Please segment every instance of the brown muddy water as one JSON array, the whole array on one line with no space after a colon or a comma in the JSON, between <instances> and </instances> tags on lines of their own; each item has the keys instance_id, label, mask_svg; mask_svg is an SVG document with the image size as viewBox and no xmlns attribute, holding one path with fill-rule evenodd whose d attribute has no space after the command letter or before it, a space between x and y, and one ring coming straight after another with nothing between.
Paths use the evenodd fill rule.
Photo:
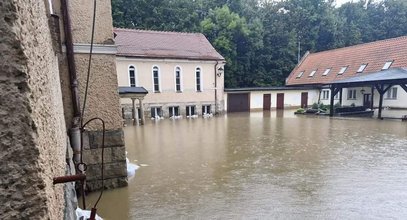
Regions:
<instances>
[{"instance_id":1,"label":"brown muddy water","mask_svg":"<svg viewBox=\"0 0 407 220\"><path fill-rule=\"evenodd\" d=\"M336 119L296 116L291 111L273 112L259 113L230 114L216 118L202 119L163 120L158 122L148 122L144 127L124 127L128 156L131 162L148 165L140 168L129 182L128 187L105 192L98 210L99 214L106 219L393 219L407 219L407 122L370 119ZM98 194L90 196L90 201L94 201Z\"/></svg>"}]
</instances>

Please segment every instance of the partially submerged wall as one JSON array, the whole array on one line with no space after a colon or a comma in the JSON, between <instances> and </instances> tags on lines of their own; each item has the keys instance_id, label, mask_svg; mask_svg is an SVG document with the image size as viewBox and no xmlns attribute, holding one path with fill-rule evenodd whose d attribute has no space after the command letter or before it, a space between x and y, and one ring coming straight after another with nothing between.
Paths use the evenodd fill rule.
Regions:
<instances>
[{"instance_id":1,"label":"partially submerged wall","mask_svg":"<svg viewBox=\"0 0 407 220\"><path fill-rule=\"evenodd\" d=\"M123 186L127 186L127 177L124 140L122 129L122 122L117 80L115 59L116 49L113 39L113 30L111 12L111 4L110 0L97 0L95 35L89 86L84 121L85 122L91 118L98 117L105 121L107 133L105 161L106 176L105 187L109 188ZM70 14L74 47L76 70L78 78L78 85L81 109L82 110L85 92L91 38L93 7L93 1L74 0L70 0L68 9ZM85 149L83 160L88 165L88 169L86 173L88 189L93 191L101 188L100 174L101 154L101 139L91 137L100 137L102 128L100 121L94 121L86 127L87 131L85 135L84 145ZM62 89L64 92L64 108L67 113L66 118L68 127L71 127L72 115L72 106L70 94L70 84L67 65L65 62L61 62L61 69Z\"/></svg>"},{"instance_id":2,"label":"partially submerged wall","mask_svg":"<svg viewBox=\"0 0 407 220\"><path fill-rule=\"evenodd\" d=\"M0 205L0 219L63 219L64 201L63 185L52 185L52 177L65 175L66 132L62 104L62 96L59 81L57 57L53 51L45 1L31 0L3 0L0 4L0 52L1 56L0 63L0 116Z\"/></svg>"}]
</instances>

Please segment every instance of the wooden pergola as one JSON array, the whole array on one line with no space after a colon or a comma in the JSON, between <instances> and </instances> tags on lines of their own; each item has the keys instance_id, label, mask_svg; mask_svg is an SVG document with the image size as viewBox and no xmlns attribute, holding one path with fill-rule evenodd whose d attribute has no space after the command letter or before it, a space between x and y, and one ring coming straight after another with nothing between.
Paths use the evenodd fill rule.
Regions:
<instances>
[{"instance_id":1,"label":"wooden pergola","mask_svg":"<svg viewBox=\"0 0 407 220\"><path fill-rule=\"evenodd\" d=\"M367 74L360 74L356 76L341 80L331 82L330 85L330 117L334 116L334 98L339 91L340 95L340 101L342 101L342 89L345 88L360 87L364 87L368 86L372 88L371 103L371 107L373 110L374 94L374 88L378 91L379 95L378 118L382 119L383 96L392 86L399 85L407 92L407 68L393 68L381 71L373 73Z\"/></svg>"},{"instance_id":2,"label":"wooden pergola","mask_svg":"<svg viewBox=\"0 0 407 220\"><path fill-rule=\"evenodd\" d=\"M132 116L133 122L134 124L138 124L140 118L140 123L142 126L145 122L144 116L143 101L144 97L148 94L148 91L143 87L119 87L119 92L120 98L130 98L132 101ZM135 102L136 98L139 102L140 110L140 115L138 115L138 111L136 111L136 106Z\"/></svg>"}]
</instances>

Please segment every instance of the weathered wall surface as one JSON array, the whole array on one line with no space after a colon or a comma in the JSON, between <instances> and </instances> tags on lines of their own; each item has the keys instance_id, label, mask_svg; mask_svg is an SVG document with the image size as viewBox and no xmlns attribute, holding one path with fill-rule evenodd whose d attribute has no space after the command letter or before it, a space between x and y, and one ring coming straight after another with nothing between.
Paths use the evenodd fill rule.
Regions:
<instances>
[{"instance_id":1,"label":"weathered wall surface","mask_svg":"<svg viewBox=\"0 0 407 220\"><path fill-rule=\"evenodd\" d=\"M48 25L47 13L44 1L30 0L3 0L0 4L0 53L2 57L0 61L0 101L1 105L0 114L0 219L62 219L64 210L63 185L52 186L52 177L64 175L65 168L66 133L62 105L57 60L52 47L50 31Z\"/></svg>"},{"instance_id":2,"label":"weathered wall surface","mask_svg":"<svg viewBox=\"0 0 407 220\"><path fill-rule=\"evenodd\" d=\"M94 40L100 50L95 49L92 58L91 72L88 91L85 113L84 122L94 117L98 117L105 120L108 140L106 147L106 170L107 174L105 183L105 187L108 188L127 185L126 178L126 171L125 150L122 129L122 122L116 70L115 53L110 50L114 44L111 11L111 0L97 0L96 21ZM85 92L87 72L88 68L93 10L93 1L73 0L68 1L71 21L75 57L76 70L78 78L78 85L81 109L82 110ZM101 151L100 146L96 147L89 147L89 143L96 142L100 145L101 139L89 140L85 140L84 161L89 166L86 174L88 179L87 183L90 190L95 190L101 187L100 175ZM72 114L72 106L70 90L70 83L65 53L60 62L62 90L64 95L64 106L66 113L67 126L71 128ZM85 138L96 136L101 134L102 127L100 121L94 121L86 127L88 131ZM103 48L109 48L110 52L106 52Z\"/></svg>"}]
</instances>

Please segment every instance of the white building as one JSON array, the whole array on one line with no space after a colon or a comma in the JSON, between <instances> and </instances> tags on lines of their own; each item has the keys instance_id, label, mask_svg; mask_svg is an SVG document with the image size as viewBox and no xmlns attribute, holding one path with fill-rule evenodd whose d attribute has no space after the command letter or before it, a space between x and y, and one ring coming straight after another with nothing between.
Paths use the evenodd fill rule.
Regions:
<instances>
[{"instance_id":1,"label":"white building","mask_svg":"<svg viewBox=\"0 0 407 220\"><path fill-rule=\"evenodd\" d=\"M134 103L140 110L140 103L144 111L137 112L148 118L167 117L191 117L200 115L222 113L224 109L224 77L223 72L225 60L201 33L188 33L168 32L122 29L118 28L114 30L116 36L115 39L118 50L117 57L117 71L119 87L143 87L148 93L142 101ZM131 109L132 101L128 98L121 98L121 105L126 111Z\"/></svg>"}]
</instances>

